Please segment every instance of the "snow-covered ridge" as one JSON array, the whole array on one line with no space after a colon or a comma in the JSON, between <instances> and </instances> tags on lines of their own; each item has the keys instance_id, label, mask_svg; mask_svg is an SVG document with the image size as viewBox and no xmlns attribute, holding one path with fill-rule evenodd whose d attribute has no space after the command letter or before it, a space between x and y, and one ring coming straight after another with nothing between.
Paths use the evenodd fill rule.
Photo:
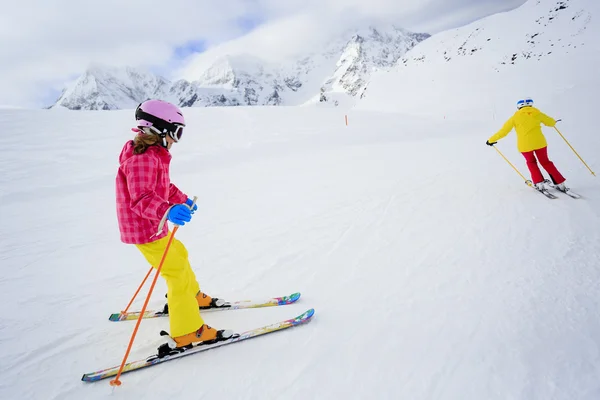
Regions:
<instances>
[{"instance_id":1,"label":"snow-covered ridge","mask_svg":"<svg viewBox=\"0 0 600 400\"><path fill-rule=\"evenodd\" d=\"M414 33L393 26L382 28L367 28L323 43L322 47L309 54L304 54L290 61L279 63L268 62L247 54L233 54L220 57L207 67L194 71L195 79L171 81L148 72L133 68L116 68L108 66L93 66L65 90L54 105L71 109L108 110L131 108L148 98L158 97L170 100L182 106L293 105L299 105L309 102L326 102L333 96L343 95L351 100L360 96L373 71L393 66L406 52L430 35L421 33Z\"/></svg>"},{"instance_id":2,"label":"snow-covered ridge","mask_svg":"<svg viewBox=\"0 0 600 400\"><path fill-rule=\"evenodd\" d=\"M510 112L518 96L533 96L537 99L550 99L565 90L570 90L579 85L591 90L590 78L600 67L600 2L596 0L530 0L517 9L487 17L462 27L439 33L409 50L388 73L375 73L356 108L382 111L433 114L443 117L456 113L480 114L484 118L496 118L497 111ZM448 102L448 98L457 98L456 93L469 100Z\"/></svg>"},{"instance_id":3,"label":"snow-covered ridge","mask_svg":"<svg viewBox=\"0 0 600 400\"><path fill-rule=\"evenodd\" d=\"M436 35L430 40L418 46L400 60L401 65L406 65L428 62L442 63L466 57L473 57L481 59L498 69L504 66L513 65L526 60L537 60L557 54L566 54L579 46L596 45L594 42L586 43L583 35L588 29L592 21L592 12L598 9L598 2L591 0L530 0L518 9L485 18L463 27Z\"/></svg>"},{"instance_id":4,"label":"snow-covered ridge","mask_svg":"<svg viewBox=\"0 0 600 400\"><path fill-rule=\"evenodd\" d=\"M151 97L165 93L171 85L169 81L163 78L142 70L127 67L123 68L117 68L97 65L93 65L68 88L64 90L56 104L70 109L106 110L120 108L130 108L140 104L138 100L147 96Z\"/></svg>"}]
</instances>

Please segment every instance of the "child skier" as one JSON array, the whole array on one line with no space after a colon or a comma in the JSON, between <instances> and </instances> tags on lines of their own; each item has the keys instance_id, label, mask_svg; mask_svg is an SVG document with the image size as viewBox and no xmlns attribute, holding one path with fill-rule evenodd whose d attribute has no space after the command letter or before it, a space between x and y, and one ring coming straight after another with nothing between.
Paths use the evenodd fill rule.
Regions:
<instances>
[{"instance_id":1,"label":"child skier","mask_svg":"<svg viewBox=\"0 0 600 400\"><path fill-rule=\"evenodd\" d=\"M547 143L541 129L541 123L547 126L554 127L556 123L554 119L546 115L533 106L533 101L530 97L517 101L517 110L515 113L496 134L489 138L486 144L492 147L499 140L508 135L514 127L517 134L517 138L518 150L522 153L526 160L528 168L531 174L532 182L538 190L544 190L544 178L539 168L536 160L536 156L543 168L547 171L557 188L563 192L567 190L564 183L565 179L560 173L552 162L548 159L547 150Z\"/></svg>"},{"instance_id":2,"label":"child skier","mask_svg":"<svg viewBox=\"0 0 600 400\"><path fill-rule=\"evenodd\" d=\"M170 182L169 169L171 158L170 147L181 139L185 123L184 118L179 108L172 104L161 100L148 100L139 105L135 113L137 128L131 129L138 134L124 145L119 158L120 165L116 179L116 201L118 222L122 242L135 245L152 266L158 267L165 250L169 233L166 220L181 226L190 221L197 206L190 210L193 201ZM202 293L188 259L188 252L182 243L174 237L161 270L161 275L166 281L168 288L167 298L171 336L174 340L177 348L184 347L197 342L224 340L231 335L231 331L219 331L205 324L198 310L221 305L222 301Z\"/></svg>"}]
</instances>

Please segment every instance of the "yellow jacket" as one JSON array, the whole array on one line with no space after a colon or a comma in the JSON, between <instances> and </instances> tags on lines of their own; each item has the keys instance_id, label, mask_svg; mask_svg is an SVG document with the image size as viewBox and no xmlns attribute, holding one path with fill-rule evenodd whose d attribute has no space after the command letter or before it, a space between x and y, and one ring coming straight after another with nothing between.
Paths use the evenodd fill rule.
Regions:
<instances>
[{"instance_id":1,"label":"yellow jacket","mask_svg":"<svg viewBox=\"0 0 600 400\"><path fill-rule=\"evenodd\" d=\"M546 115L534 107L523 107L514 114L504 125L501 129L488 140L491 143L503 138L509 134L514 127L517 134L517 145L520 152L527 152L539 149L548 146L541 129L541 123L547 126L554 127L556 123L554 119Z\"/></svg>"}]
</instances>

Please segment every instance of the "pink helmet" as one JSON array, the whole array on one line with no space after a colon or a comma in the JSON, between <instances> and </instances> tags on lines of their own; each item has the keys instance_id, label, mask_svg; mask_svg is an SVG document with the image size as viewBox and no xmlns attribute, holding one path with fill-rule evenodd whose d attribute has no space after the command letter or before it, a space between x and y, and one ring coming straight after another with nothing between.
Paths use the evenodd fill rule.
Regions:
<instances>
[{"instance_id":1,"label":"pink helmet","mask_svg":"<svg viewBox=\"0 0 600 400\"><path fill-rule=\"evenodd\" d=\"M168 134L176 143L180 140L185 126L185 120L181 111L178 107L168 102L161 100L148 100L139 104L136 110L135 115L138 128L149 127L157 134L163 138Z\"/></svg>"}]
</instances>

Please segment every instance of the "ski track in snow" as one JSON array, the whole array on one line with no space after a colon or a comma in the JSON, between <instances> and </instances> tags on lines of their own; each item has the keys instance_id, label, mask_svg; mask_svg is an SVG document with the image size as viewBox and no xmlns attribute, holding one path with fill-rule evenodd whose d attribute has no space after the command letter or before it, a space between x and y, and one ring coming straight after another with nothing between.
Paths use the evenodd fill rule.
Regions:
<instances>
[{"instance_id":1,"label":"ski track in snow","mask_svg":"<svg viewBox=\"0 0 600 400\"><path fill-rule=\"evenodd\" d=\"M258 298L303 292L299 303L286 307L204 314L206 322L216 327L243 330L289 318L313 306L317 311L311 324L122 376L123 386L113 390L105 380L91 385L78 381L83 373L120 364L135 322L110 323L108 316L124 307L149 267L135 249L119 242L114 207L114 177L121 145L130 137L130 111L87 113L46 111L0 110L0 121L8 141L0 150L2 171L0 209L2 214L0 300L4 305L0 321L1 373L0 399L190 398L261 399L289 398L536 399L594 399L599 395L598 374L600 230L600 187L565 145L552 138L549 153L583 199L548 200L525 185L503 160L486 146L481 122L431 119L364 112L352 113L349 127L335 110L241 108L226 110L191 109L186 139L173 150L172 179L184 192L199 196L195 219L177 233L187 247L201 287L209 293L231 299ZM157 332L168 327L167 319L143 320L129 361L147 356L162 342ZM587 135L588 147L582 150L590 165L598 165L598 137ZM527 171L510 138L500 147L523 172ZM162 307L166 287L160 278L149 307ZM39 148L40 159L26 154L30 148ZM57 162L50 155L58 149L65 149ZM140 309L143 299L139 298L132 308Z\"/></svg>"}]
</instances>

